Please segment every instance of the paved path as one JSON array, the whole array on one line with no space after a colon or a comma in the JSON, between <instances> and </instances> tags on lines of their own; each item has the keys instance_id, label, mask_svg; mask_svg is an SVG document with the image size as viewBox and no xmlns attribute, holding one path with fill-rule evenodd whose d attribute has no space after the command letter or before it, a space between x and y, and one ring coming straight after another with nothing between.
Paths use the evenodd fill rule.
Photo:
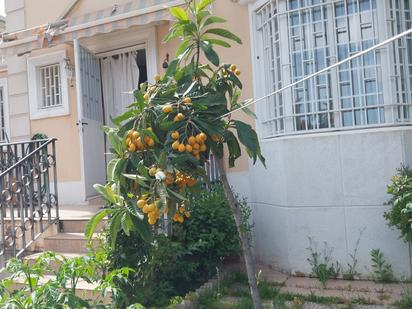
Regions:
<instances>
[{"instance_id":1,"label":"paved path","mask_svg":"<svg viewBox=\"0 0 412 309\"><path fill-rule=\"evenodd\" d=\"M408 283L401 283L387 284L377 283L370 281L361 281L357 280L353 281L343 280L329 280L325 288L322 287L318 279L314 278L300 277L294 277L266 267L262 266L257 268L262 270L262 276L266 281L282 285L280 291L284 293L288 292L306 295L314 294L318 296L328 296L339 297L348 300L361 298L375 304L386 305L392 304L401 298L402 294L406 291L412 291L412 284Z\"/></svg>"}]
</instances>

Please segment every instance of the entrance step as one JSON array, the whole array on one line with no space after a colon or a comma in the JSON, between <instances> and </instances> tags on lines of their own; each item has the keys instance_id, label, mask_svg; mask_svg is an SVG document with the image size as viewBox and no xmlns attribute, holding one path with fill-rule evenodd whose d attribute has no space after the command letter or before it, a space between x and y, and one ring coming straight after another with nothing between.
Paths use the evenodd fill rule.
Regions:
<instances>
[{"instance_id":1,"label":"entrance step","mask_svg":"<svg viewBox=\"0 0 412 309\"><path fill-rule=\"evenodd\" d=\"M66 253L86 253L89 251L87 247L88 240L85 237L83 233L70 232L68 233L60 233L54 236L49 236L44 239L44 247L43 251L52 251ZM95 234L92 239L92 246L95 247L98 245L97 234Z\"/></svg>"},{"instance_id":2,"label":"entrance step","mask_svg":"<svg viewBox=\"0 0 412 309\"><path fill-rule=\"evenodd\" d=\"M100 210L104 207L103 206L99 204L93 205L80 205L66 204L62 204L64 205L59 205L59 216L61 220L68 219L89 219L94 215Z\"/></svg>"},{"instance_id":3,"label":"entrance step","mask_svg":"<svg viewBox=\"0 0 412 309\"><path fill-rule=\"evenodd\" d=\"M65 218L60 220L61 231L65 233L84 233L85 228L86 226L89 221L89 219L69 218ZM96 233L101 232L106 223L106 220L102 220L98 225L95 231Z\"/></svg>"}]
</instances>

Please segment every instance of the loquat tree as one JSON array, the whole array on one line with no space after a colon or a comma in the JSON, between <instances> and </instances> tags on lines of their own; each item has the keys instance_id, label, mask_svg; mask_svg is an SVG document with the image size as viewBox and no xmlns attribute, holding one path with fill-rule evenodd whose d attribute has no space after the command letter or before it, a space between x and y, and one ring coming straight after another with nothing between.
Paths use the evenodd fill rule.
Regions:
<instances>
[{"instance_id":1,"label":"loquat tree","mask_svg":"<svg viewBox=\"0 0 412 309\"><path fill-rule=\"evenodd\" d=\"M106 185L95 185L95 189L103 196L109 206L98 213L91 219L86 228L86 236L90 238L99 222L107 216L112 247L116 246L116 236L122 229L127 236L133 230L138 231L142 238L149 241L165 217L179 223L190 219L188 196L195 193L202 188L202 183L207 182L204 166L212 154L215 158L221 175L221 179L234 217L241 241L254 308L262 308L257 286L256 274L248 236L243 231L239 206L228 182L223 164L224 148L226 148L230 167L234 167L236 159L241 156L240 144L244 145L248 154L255 163L258 159L264 164L256 132L249 124L232 118L230 112L240 108L248 114L253 115L240 100L242 84L239 79L240 71L235 64L221 64L219 57L214 48L218 46L229 48L232 41L241 45L241 40L231 32L215 25L226 22L223 18L211 15L207 7L215 0L187 1L186 9L179 7L172 8L170 12L176 19L164 41L180 39L181 43L176 53L176 58L171 61L164 75L155 75L155 84L144 83L134 91L135 100L124 114L111 120L118 126L114 128L105 127L114 157L108 164L108 181ZM199 63L202 53L209 63Z\"/></svg>"}]
</instances>

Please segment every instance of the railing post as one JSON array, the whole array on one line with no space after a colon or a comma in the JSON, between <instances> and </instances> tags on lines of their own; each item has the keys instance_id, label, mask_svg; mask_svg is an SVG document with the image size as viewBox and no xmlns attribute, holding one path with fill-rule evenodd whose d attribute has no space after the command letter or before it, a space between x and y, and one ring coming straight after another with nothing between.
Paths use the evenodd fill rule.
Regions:
<instances>
[{"instance_id":1,"label":"railing post","mask_svg":"<svg viewBox=\"0 0 412 309\"><path fill-rule=\"evenodd\" d=\"M52 154L54 162L53 168L53 172L54 192L55 200L56 206L55 204L56 219L58 223L57 230L58 228L58 232L60 232L60 228L59 219L60 219L59 214L59 204L58 191L57 172L57 160L56 151L55 140L53 140L52 145Z\"/></svg>"},{"instance_id":2,"label":"railing post","mask_svg":"<svg viewBox=\"0 0 412 309\"><path fill-rule=\"evenodd\" d=\"M0 255L4 255L5 253L6 246L5 233L5 225L4 227L5 222L4 218L6 217L6 205L4 196L3 192L4 188L4 178L2 177L0 177L0 183L1 203L1 210L0 214L1 218L1 238L2 244L1 242L2 248L0 251Z\"/></svg>"}]
</instances>

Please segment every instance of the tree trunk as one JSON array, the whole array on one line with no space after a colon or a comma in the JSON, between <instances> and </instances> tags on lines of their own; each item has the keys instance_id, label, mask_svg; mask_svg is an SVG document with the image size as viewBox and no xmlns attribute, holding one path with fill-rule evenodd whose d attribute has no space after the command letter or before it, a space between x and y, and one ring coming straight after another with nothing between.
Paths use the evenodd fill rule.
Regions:
<instances>
[{"instance_id":1,"label":"tree trunk","mask_svg":"<svg viewBox=\"0 0 412 309\"><path fill-rule=\"evenodd\" d=\"M261 309L263 308L257 285L257 281L254 261L251 249L251 245L248 236L242 231L241 224L241 215L239 207L238 202L235 197L227 179L226 173L224 169L223 159L222 159L215 155L215 157L223 186L227 198L234 218L237 229L241 242L244 259L247 273L248 281L250 289L251 296L253 303L254 309Z\"/></svg>"}]
</instances>

